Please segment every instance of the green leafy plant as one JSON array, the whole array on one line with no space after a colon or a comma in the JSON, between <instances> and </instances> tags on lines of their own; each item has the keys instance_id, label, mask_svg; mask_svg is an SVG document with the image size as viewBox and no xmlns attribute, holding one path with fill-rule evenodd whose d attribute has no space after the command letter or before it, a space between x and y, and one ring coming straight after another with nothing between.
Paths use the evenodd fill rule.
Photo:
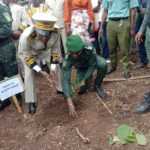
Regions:
<instances>
[{"instance_id":1,"label":"green leafy plant","mask_svg":"<svg viewBox=\"0 0 150 150\"><path fill-rule=\"evenodd\" d=\"M77 76L78 75L74 75L72 76L71 77L71 85L72 93L72 97L75 98L77 94L78 90L77 92L79 85L79 80Z\"/></svg>"},{"instance_id":2,"label":"green leafy plant","mask_svg":"<svg viewBox=\"0 0 150 150\"><path fill-rule=\"evenodd\" d=\"M129 143L136 143L140 145L146 145L147 141L144 135L145 134L135 134L134 132L134 128L131 127L125 124L121 124L123 125L119 125L117 129L117 135L113 137L112 136L111 134L109 137L109 144L113 145L114 144L119 144L121 145Z\"/></svg>"}]
</instances>

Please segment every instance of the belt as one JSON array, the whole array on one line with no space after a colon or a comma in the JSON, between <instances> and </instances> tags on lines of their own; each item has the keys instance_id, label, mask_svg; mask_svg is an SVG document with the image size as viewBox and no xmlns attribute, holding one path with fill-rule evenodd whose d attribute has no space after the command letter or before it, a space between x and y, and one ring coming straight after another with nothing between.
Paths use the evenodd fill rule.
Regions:
<instances>
[{"instance_id":1,"label":"belt","mask_svg":"<svg viewBox=\"0 0 150 150\"><path fill-rule=\"evenodd\" d=\"M109 18L109 20L116 21L124 20L130 18L128 17L120 17L118 18Z\"/></svg>"}]
</instances>

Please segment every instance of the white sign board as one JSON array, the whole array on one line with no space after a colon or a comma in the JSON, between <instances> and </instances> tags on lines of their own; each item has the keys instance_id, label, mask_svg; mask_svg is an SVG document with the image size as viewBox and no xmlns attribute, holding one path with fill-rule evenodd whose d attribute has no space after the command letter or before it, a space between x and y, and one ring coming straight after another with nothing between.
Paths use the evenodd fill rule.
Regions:
<instances>
[{"instance_id":1,"label":"white sign board","mask_svg":"<svg viewBox=\"0 0 150 150\"><path fill-rule=\"evenodd\" d=\"M5 80L0 81L0 100L3 101L8 98L24 91L24 86L22 81L20 77L20 75L15 75L17 76L14 76L10 78L5 79Z\"/></svg>"}]
</instances>

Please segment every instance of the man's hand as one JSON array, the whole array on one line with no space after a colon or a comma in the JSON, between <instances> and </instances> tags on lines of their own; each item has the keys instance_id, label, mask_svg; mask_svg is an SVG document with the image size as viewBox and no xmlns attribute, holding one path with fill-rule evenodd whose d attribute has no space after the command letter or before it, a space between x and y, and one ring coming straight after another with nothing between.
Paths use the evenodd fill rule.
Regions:
<instances>
[{"instance_id":1,"label":"man's hand","mask_svg":"<svg viewBox=\"0 0 150 150\"><path fill-rule=\"evenodd\" d=\"M71 35L71 30L69 25L66 25L66 32L67 36Z\"/></svg>"},{"instance_id":2,"label":"man's hand","mask_svg":"<svg viewBox=\"0 0 150 150\"><path fill-rule=\"evenodd\" d=\"M142 36L143 38L143 32L140 32L140 31L136 34L135 38L135 42L138 44L139 44L143 41Z\"/></svg>"},{"instance_id":3,"label":"man's hand","mask_svg":"<svg viewBox=\"0 0 150 150\"><path fill-rule=\"evenodd\" d=\"M73 103L71 98L68 98L67 101L69 109L69 115L73 117L77 118L78 116L75 110L75 107Z\"/></svg>"},{"instance_id":4,"label":"man's hand","mask_svg":"<svg viewBox=\"0 0 150 150\"><path fill-rule=\"evenodd\" d=\"M21 32L19 31L13 31L12 35L13 37L13 39L18 40L20 38Z\"/></svg>"}]
</instances>

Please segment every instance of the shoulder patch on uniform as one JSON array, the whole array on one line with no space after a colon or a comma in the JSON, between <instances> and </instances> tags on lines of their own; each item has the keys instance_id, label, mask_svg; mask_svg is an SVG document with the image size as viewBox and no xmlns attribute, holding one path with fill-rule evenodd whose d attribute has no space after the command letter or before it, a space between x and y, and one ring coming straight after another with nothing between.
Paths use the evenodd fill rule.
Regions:
<instances>
[{"instance_id":1,"label":"shoulder patch on uniform","mask_svg":"<svg viewBox=\"0 0 150 150\"><path fill-rule=\"evenodd\" d=\"M3 15L7 22L12 22L13 21L12 16L8 13L10 12L4 12Z\"/></svg>"}]
</instances>

